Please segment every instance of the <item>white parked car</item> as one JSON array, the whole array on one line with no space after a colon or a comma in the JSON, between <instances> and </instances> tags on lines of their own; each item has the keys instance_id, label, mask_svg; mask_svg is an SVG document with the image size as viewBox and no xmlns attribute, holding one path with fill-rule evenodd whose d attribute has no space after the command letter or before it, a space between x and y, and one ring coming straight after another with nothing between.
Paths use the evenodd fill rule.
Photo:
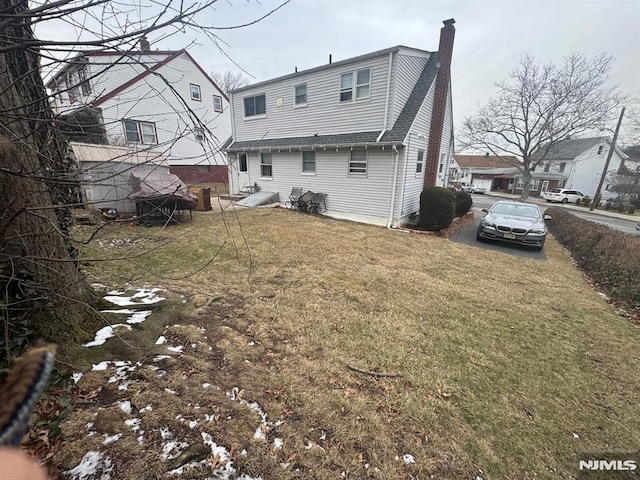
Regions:
<instances>
[{"instance_id":1,"label":"white parked car","mask_svg":"<svg viewBox=\"0 0 640 480\"><path fill-rule=\"evenodd\" d=\"M576 190L564 189L559 188L555 188L546 191L543 195L543 198L548 202L571 203L575 203L577 199L582 200L584 196L582 193Z\"/></svg>"},{"instance_id":2,"label":"white parked car","mask_svg":"<svg viewBox=\"0 0 640 480\"><path fill-rule=\"evenodd\" d=\"M469 193L484 194L487 190L483 187L478 185L472 184L463 187L463 190Z\"/></svg>"}]
</instances>

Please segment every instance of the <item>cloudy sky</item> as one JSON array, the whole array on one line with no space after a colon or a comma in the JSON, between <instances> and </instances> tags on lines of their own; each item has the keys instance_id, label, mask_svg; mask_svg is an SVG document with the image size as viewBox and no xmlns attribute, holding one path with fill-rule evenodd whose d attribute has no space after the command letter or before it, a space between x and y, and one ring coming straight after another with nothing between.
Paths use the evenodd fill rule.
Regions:
<instances>
[{"instance_id":1,"label":"cloudy sky","mask_svg":"<svg viewBox=\"0 0 640 480\"><path fill-rule=\"evenodd\" d=\"M292 0L287 5L260 23L242 29L218 32L227 45L225 52L258 81L293 72L296 65L299 70L326 64L330 53L335 61L400 44L427 50L437 50L442 19L455 18L456 34L452 69L455 127L460 127L463 118L472 114L495 93L494 82L506 79L524 53L528 53L543 62L558 62L573 52L582 52L592 57L606 51L615 58L610 80L628 94L640 95L640 0ZM211 16L215 25L233 25L257 18L281 4L280 0L230 0L222 2ZM190 50L207 71L237 69L232 63L212 49L208 39ZM172 37L167 47L178 48L179 37ZM193 32L191 38L198 41Z\"/></svg>"},{"instance_id":2,"label":"cloudy sky","mask_svg":"<svg viewBox=\"0 0 640 480\"><path fill-rule=\"evenodd\" d=\"M327 63L330 53L336 61L397 45L403 45L431 51L437 50L442 19L455 18L456 35L453 58L452 74L455 126L459 128L464 118L471 115L495 93L495 82L506 79L525 52L542 62L559 62L572 52L582 52L591 57L605 51L615 58L610 81L627 94L640 96L640 0L290 0L282 8L262 21L244 28L216 31L225 53L219 51L212 40L196 30L188 30L163 39L157 33L149 38L154 49L179 49L188 46L190 52L206 71L241 71L227 56L248 73L254 82L267 79ZM244 24L257 19L282 4L286 0L219 0L215 7L197 18L198 23L223 27ZM50 29L43 25L37 33L61 35L65 28Z\"/></svg>"}]
</instances>

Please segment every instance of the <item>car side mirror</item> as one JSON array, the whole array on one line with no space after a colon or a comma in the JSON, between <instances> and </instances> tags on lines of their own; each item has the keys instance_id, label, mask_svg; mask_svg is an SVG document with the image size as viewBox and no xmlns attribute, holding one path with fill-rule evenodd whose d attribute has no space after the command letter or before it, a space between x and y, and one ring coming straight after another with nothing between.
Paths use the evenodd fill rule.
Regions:
<instances>
[{"instance_id":1,"label":"car side mirror","mask_svg":"<svg viewBox=\"0 0 640 480\"><path fill-rule=\"evenodd\" d=\"M486 208L484 208L483 207L482 212L488 213L488 209Z\"/></svg>"},{"instance_id":2,"label":"car side mirror","mask_svg":"<svg viewBox=\"0 0 640 480\"><path fill-rule=\"evenodd\" d=\"M545 221L550 220L552 220L552 217L549 215L545 214L543 217L543 218Z\"/></svg>"}]
</instances>

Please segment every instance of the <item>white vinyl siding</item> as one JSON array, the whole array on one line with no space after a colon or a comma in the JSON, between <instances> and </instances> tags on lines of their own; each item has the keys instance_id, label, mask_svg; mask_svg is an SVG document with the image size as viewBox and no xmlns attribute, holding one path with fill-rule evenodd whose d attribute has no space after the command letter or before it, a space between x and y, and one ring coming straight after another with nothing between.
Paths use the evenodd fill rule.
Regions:
<instances>
[{"instance_id":1,"label":"white vinyl siding","mask_svg":"<svg viewBox=\"0 0 640 480\"><path fill-rule=\"evenodd\" d=\"M352 63L348 66L343 65L289 78L269 84L249 88L233 94L233 116L235 120L235 140L240 141L267 138L282 138L311 136L315 133L323 135L371 131L381 131L383 127L389 57L388 54ZM363 101L340 102L339 93L341 74L365 69L370 68L370 79L369 98ZM243 98L259 95L266 93L266 118L245 121ZM294 108L294 86L306 83L307 108Z\"/></svg>"},{"instance_id":2,"label":"white vinyl siding","mask_svg":"<svg viewBox=\"0 0 640 480\"><path fill-rule=\"evenodd\" d=\"M272 152L273 163L275 170L272 180L263 181L257 180L258 185L264 190L279 193L279 202L287 200L293 186L316 192L327 193L326 203L329 211L380 217L385 219L389 216L390 199L393 174L392 149L381 150L368 149L367 177L349 175L347 167L350 157L350 150L316 150L316 175L302 176L300 172L301 152ZM259 152L248 153L250 178L260 178L261 168Z\"/></svg>"},{"instance_id":3,"label":"white vinyl siding","mask_svg":"<svg viewBox=\"0 0 640 480\"><path fill-rule=\"evenodd\" d=\"M392 95L393 100L391 114L391 121L389 127L393 126L402 110L414 87L428 61L428 55L425 57L410 55L403 55L401 52L397 57L397 65L394 76L395 80Z\"/></svg>"}]
</instances>

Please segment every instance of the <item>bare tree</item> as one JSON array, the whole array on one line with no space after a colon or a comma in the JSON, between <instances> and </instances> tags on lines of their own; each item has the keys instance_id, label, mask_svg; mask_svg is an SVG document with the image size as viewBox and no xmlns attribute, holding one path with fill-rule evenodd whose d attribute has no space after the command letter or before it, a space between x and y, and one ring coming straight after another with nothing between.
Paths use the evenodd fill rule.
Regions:
<instances>
[{"instance_id":1,"label":"bare tree","mask_svg":"<svg viewBox=\"0 0 640 480\"><path fill-rule=\"evenodd\" d=\"M463 125L463 144L469 148L491 151L495 155L512 155L520 158L512 164L519 169L523 177L522 199L528 198L531 173L547 156L553 145L560 141L599 130L606 126L622 100L615 87L607 86L608 74L612 65L612 57L603 53L593 58L588 58L581 54L572 54L559 65L537 63L533 57L527 55L522 58L517 68L512 72L507 80L496 84L498 92L475 116L466 118Z\"/></svg>"},{"instance_id":2,"label":"bare tree","mask_svg":"<svg viewBox=\"0 0 640 480\"><path fill-rule=\"evenodd\" d=\"M204 25L202 15L212 9L217 0L188 4L176 3L169 0L143 5L135 0L125 3L108 0L62 0L51 2L28 2L21 0L0 0L0 314L3 320L0 337L4 339L2 352L9 356L10 343L18 324L50 340L84 339L94 331L97 324L96 296L78 269L70 240L71 208L76 200L77 176L76 167L58 130L61 121L55 119L42 78L43 72L56 70L67 62L74 62L82 49L118 51L124 60L150 33L162 40L180 32L194 31L221 49L216 31L244 26L214 27ZM73 38L63 40L64 28L49 29L52 38L38 38L33 31L50 21L65 22ZM247 23L257 23L292 1L286 0L262 17ZM187 117L194 113L185 108ZM105 64L104 71L112 67Z\"/></svg>"},{"instance_id":3,"label":"bare tree","mask_svg":"<svg viewBox=\"0 0 640 480\"><path fill-rule=\"evenodd\" d=\"M234 73L228 70L223 73L217 72L211 72L210 76L215 82L224 92L227 96L232 90L249 85L251 81L241 72Z\"/></svg>"}]
</instances>

